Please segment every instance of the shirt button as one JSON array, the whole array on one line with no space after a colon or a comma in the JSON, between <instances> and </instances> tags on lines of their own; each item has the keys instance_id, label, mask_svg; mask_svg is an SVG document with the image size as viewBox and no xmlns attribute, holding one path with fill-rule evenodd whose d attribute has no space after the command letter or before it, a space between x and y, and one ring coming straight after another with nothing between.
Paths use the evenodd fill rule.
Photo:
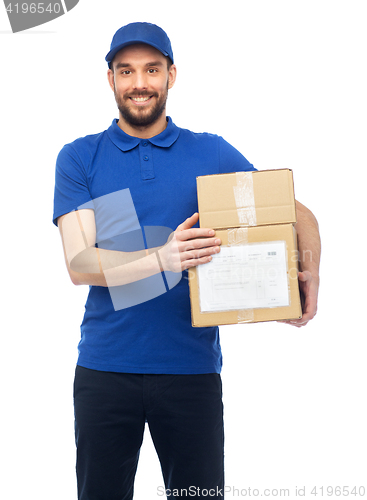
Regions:
<instances>
[{"instance_id":1,"label":"shirt button","mask_svg":"<svg viewBox=\"0 0 367 500\"><path fill-rule=\"evenodd\" d=\"M146 154L143 158L144 161L148 161L149 159L149 158Z\"/></svg>"},{"instance_id":2,"label":"shirt button","mask_svg":"<svg viewBox=\"0 0 367 500\"><path fill-rule=\"evenodd\" d=\"M147 147L148 146L148 142L143 142L142 145L143 147Z\"/></svg>"}]
</instances>

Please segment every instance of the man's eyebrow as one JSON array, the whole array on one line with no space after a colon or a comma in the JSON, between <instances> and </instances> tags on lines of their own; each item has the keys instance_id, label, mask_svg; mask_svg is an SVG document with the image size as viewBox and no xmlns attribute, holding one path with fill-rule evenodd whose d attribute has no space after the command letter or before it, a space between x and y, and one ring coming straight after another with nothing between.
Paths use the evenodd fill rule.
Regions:
<instances>
[{"instance_id":1,"label":"man's eyebrow","mask_svg":"<svg viewBox=\"0 0 367 500\"><path fill-rule=\"evenodd\" d=\"M116 64L115 69L124 68L130 67L132 66L128 63L127 63L120 62Z\"/></svg>"},{"instance_id":2,"label":"man's eyebrow","mask_svg":"<svg viewBox=\"0 0 367 500\"><path fill-rule=\"evenodd\" d=\"M163 66L163 65L162 61L153 61L148 63L147 62L146 67L151 66Z\"/></svg>"},{"instance_id":3,"label":"man's eyebrow","mask_svg":"<svg viewBox=\"0 0 367 500\"><path fill-rule=\"evenodd\" d=\"M115 69L125 68L129 68L133 66L129 63L120 62L116 64ZM146 63L145 67L158 66L163 66L163 64L162 62L158 60L159 61L154 61Z\"/></svg>"}]
</instances>

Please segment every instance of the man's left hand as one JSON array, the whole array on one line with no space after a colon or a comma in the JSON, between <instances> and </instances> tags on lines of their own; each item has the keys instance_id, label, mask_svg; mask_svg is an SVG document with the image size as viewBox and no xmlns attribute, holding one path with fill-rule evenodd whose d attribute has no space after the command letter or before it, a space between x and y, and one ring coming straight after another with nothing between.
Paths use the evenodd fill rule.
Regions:
<instances>
[{"instance_id":1,"label":"man's left hand","mask_svg":"<svg viewBox=\"0 0 367 500\"><path fill-rule=\"evenodd\" d=\"M302 271L304 272L299 272L298 276L301 299L302 309L302 317L299 319L280 321L294 326L301 327L306 325L316 315L317 309L318 288L319 288L318 282L314 279L309 271Z\"/></svg>"}]
</instances>

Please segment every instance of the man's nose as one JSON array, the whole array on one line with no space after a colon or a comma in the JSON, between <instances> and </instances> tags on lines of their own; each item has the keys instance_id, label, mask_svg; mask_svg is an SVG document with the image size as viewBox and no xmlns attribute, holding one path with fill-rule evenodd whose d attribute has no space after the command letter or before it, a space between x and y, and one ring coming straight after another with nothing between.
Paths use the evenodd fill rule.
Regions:
<instances>
[{"instance_id":1,"label":"man's nose","mask_svg":"<svg viewBox=\"0 0 367 500\"><path fill-rule=\"evenodd\" d=\"M136 72L133 84L134 89L146 89L148 85L147 82L147 74L144 72Z\"/></svg>"}]
</instances>

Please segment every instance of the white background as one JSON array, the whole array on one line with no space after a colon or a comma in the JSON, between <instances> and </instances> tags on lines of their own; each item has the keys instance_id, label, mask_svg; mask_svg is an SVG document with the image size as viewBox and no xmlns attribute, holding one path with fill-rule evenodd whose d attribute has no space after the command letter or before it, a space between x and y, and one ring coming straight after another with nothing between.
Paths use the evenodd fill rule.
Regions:
<instances>
[{"instance_id":1,"label":"white background","mask_svg":"<svg viewBox=\"0 0 367 500\"><path fill-rule=\"evenodd\" d=\"M1 373L1 436L2 474L0 496L5 499L71 500L76 498L72 389L79 333L88 288L72 286L65 269L59 233L52 221L55 158L62 146L78 137L106 129L117 115L113 94L107 84L105 57L115 30L131 21L148 21L160 25L171 37L178 73L177 83L170 93L167 110L178 126L220 134L240 150L257 169L293 168L296 197L314 212L319 222L323 246L318 316L303 330L277 323L223 327L221 333L224 362L223 375L226 433L226 484L232 490L226 498L244 496L244 489L287 488L294 499L295 489L305 486L307 499L313 486L367 486L366 471L366 337L365 246L366 94L366 1L199 1L153 1L83 0L65 16L26 32L12 35L4 7L0 6L1 105L1 274L2 278ZM136 500L157 499L157 487L163 485L159 464L147 432L137 473Z\"/></svg>"}]
</instances>

